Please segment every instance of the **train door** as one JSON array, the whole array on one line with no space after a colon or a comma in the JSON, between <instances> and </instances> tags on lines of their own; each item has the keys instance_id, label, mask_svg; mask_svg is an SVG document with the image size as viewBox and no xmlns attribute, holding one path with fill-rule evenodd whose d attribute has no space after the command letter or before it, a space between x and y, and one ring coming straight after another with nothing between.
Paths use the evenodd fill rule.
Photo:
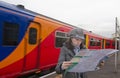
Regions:
<instances>
[{"instance_id":1,"label":"train door","mask_svg":"<svg viewBox=\"0 0 120 78\"><path fill-rule=\"evenodd\" d=\"M25 45L24 60L24 68L23 69L24 71L33 70L37 69L39 65L39 61L40 47L40 33L41 27L40 29L40 24L35 22L31 22L31 23L28 29L27 30L25 38Z\"/></svg>"},{"instance_id":2,"label":"train door","mask_svg":"<svg viewBox=\"0 0 120 78\"><path fill-rule=\"evenodd\" d=\"M106 48L105 47L104 44L105 46L104 42L104 39L102 39L102 49Z\"/></svg>"}]
</instances>

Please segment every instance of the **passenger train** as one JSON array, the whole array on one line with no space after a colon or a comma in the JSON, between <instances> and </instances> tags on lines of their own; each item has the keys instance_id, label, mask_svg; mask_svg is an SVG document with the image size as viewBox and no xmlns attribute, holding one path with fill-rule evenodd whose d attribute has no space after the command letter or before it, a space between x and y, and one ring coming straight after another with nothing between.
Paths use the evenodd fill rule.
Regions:
<instances>
[{"instance_id":1,"label":"passenger train","mask_svg":"<svg viewBox=\"0 0 120 78\"><path fill-rule=\"evenodd\" d=\"M47 70L50 70L56 66L60 52L60 49L62 45L68 38L68 37L67 33L73 29L78 27L76 27L74 26L57 20L43 15L41 14L36 13L24 8L24 6L20 5L15 5L0 1L0 78L16 78L25 76L29 74L33 74L42 73ZM86 47L89 49L96 49L111 48L115 48L115 41L112 39L104 37L88 31L86 30L84 30L85 42Z\"/></svg>"}]
</instances>

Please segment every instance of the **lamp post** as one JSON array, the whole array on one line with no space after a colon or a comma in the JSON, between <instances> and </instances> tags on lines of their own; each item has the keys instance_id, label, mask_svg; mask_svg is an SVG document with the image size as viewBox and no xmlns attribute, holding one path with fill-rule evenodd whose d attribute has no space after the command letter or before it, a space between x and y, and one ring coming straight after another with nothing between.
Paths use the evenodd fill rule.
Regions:
<instances>
[{"instance_id":1,"label":"lamp post","mask_svg":"<svg viewBox=\"0 0 120 78\"><path fill-rule=\"evenodd\" d=\"M118 20L116 16L115 21L115 49L119 49L120 51L120 44L118 48L118 46L117 37L119 41L119 45L120 43L120 28L118 24ZM118 72L117 68L118 58L118 52L116 52L115 55L115 72L117 73Z\"/></svg>"}]
</instances>

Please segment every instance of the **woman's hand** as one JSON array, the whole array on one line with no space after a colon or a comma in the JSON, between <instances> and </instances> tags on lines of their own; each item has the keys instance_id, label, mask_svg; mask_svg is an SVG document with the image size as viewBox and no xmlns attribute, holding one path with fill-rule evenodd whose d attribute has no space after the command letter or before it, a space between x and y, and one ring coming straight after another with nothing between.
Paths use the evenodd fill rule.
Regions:
<instances>
[{"instance_id":1,"label":"woman's hand","mask_svg":"<svg viewBox=\"0 0 120 78\"><path fill-rule=\"evenodd\" d=\"M105 63L104 59L103 61L101 61L98 65L98 67L99 69L103 67Z\"/></svg>"},{"instance_id":2,"label":"woman's hand","mask_svg":"<svg viewBox=\"0 0 120 78\"><path fill-rule=\"evenodd\" d=\"M61 68L63 69L63 70L68 68L72 63L73 62L68 61L64 61L62 64Z\"/></svg>"},{"instance_id":3,"label":"woman's hand","mask_svg":"<svg viewBox=\"0 0 120 78\"><path fill-rule=\"evenodd\" d=\"M101 61L99 65L100 68L104 66L105 62L103 59L102 63Z\"/></svg>"},{"instance_id":4,"label":"woman's hand","mask_svg":"<svg viewBox=\"0 0 120 78\"><path fill-rule=\"evenodd\" d=\"M104 60L100 62L96 68L96 70L98 70L104 66L105 62Z\"/></svg>"}]
</instances>

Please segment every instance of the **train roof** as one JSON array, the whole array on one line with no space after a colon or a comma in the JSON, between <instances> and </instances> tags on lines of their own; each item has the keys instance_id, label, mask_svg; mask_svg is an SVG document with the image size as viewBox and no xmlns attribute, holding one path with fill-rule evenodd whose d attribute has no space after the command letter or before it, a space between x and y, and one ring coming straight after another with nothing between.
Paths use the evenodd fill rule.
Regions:
<instances>
[{"instance_id":1,"label":"train roof","mask_svg":"<svg viewBox=\"0 0 120 78\"><path fill-rule=\"evenodd\" d=\"M35 16L46 19L57 22L61 24L62 24L72 27L77 28L79 28L75 26L64 22L58 20L44 15L42 14L40 14L36 12L34 12L23 7L25 6L21 5L17 5L11 4L6 2L0 1L0 7L2 7L16 12L21 12L19 13L25 14L29 16L35 17Z\"/></svg>"},{"instance_id":2,"label":"train roof","mask_svg":"<svg viewBox=\"0 0 120 78\"><path fill-rule=\"evenodd\" d=\"M84 30L84 33L91 36L99 38L102 38L108 40L114 40L111 38L105 37L97 34L90 31Z\"/></svg>"}]
</instances>

